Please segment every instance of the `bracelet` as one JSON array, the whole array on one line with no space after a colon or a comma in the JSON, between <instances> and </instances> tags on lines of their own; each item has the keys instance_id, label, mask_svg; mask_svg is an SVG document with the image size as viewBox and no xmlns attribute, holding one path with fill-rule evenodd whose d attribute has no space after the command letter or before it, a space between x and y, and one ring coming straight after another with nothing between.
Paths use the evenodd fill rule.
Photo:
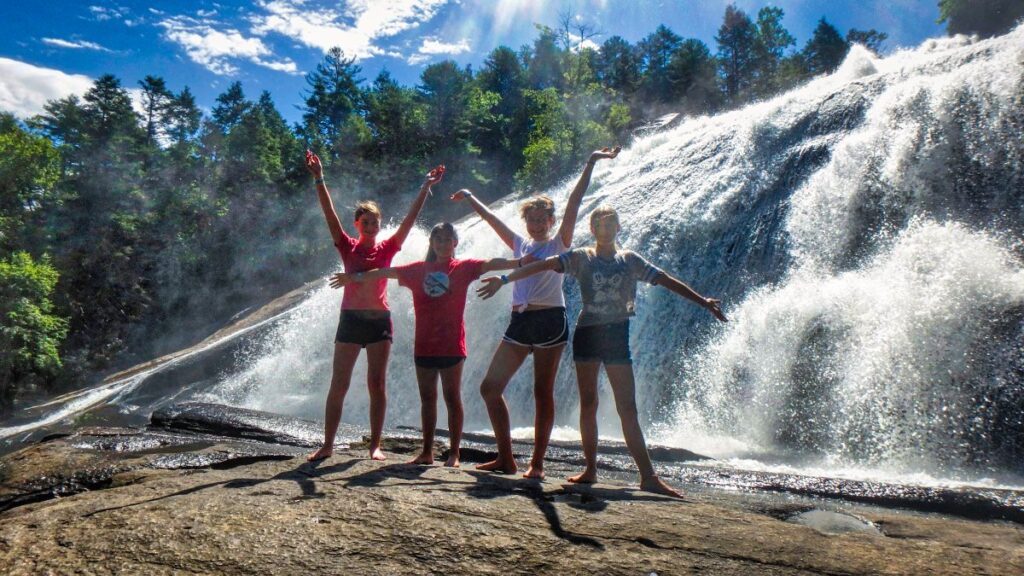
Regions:
<instances>
[{"instance_id":1,"label":"bracelet","mask_svg":"<svg viewBox=\"0 0 1024 576\"><path fill-rule=\"evenodd\" d=\"M508 276L503 274L503 275L500 276L500 279L503 285L507 284L509 283L509 279Z\"/></svg>"},{"instance_id":2,"label":"bracelet","mask_svg":"<svg viewBox=\"0 0 1024 576\"><path fill-rule=\"evenodd\" d=\"M324 178L320 177L321 178L315 178L314 183L317 184L324 184Z\"/></svg>"},{"instance_id":3,"label":"bracelet","mask_svg":"<svg viewBox=\"0 0 1024 576\"><path fill-rule=\"evenodd\" d=\"M470 198L474 196L472 192L467 190L463 192L463 193L465 197Z\"/></svg>"}]
</instances>

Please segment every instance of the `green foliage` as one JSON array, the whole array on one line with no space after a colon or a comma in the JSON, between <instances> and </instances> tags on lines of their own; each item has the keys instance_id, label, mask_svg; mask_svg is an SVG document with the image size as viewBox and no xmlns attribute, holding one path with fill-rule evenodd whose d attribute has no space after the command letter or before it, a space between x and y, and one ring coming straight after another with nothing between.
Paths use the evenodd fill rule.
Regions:
<instances>
[{"instance_id":1,"label":"green foliage","mask_svg":"<svg viewBox=\"0 0 1024 576\"><path fill-rule=\"evenodd\" d=\"M718 54L720 73L726 98L733 102L738 102L745 98L752 83L757 55L756 47L758 30L746 13L731 4L726 9L724 19L716 37L719 49Z\"/></svg>"},{"instance_id":2,"label":"green foliage","mask_svg":"<svg viewBox=\"0 0 1024 576\"><path fill-rule=\"evenodd\" d=\"M849 49L849 44L840 34L836 28L827 22L825 18L821 18L813 33L812 37L806 45L803 51L803 58L808 74L812 76L832 72L841 64Z\"/></svg>"},{"instance_id":3,"label":"green foliage","mask_svg":"<svg viewBox=\"0 0 1024 576\"><path fill-rule=\"evenodd\" d=\"M46 255L37 262L26 252L15 252L8 258L0 261L0 409L8 408L16 395L28 390L49 385L59 373L62 365L59 349L68 327L66 320L55 314L51 298L59 276Z\"/></svg>"},{"instance_id":4,"label":"green foliage","mask_svg":"<svg viewBox=\"0 0 1024 576\"><path fill-rule=\"evenodd\" d=\"M42 239L41 234L44 214L57 200L54 187L59 177L59 156L51 141L44 137L33 135L23 130L10 114L0 114L0 253L10 253L16 250L27 250L37 246Z\"/></svg>"},{"instance_id":5,"label":"green foliage","mask_svg":"<svg viewBox=\"0 0 1024 576\"><path fill-rule=\"evenodd\" d=\"M975 34L983 38L999 35L1008 32L1024 18L1024 3L1020 0L939 0L938 4L940 15L938 22L947 24L948 35L963 34Z\"/></svg>"}]
</instances>

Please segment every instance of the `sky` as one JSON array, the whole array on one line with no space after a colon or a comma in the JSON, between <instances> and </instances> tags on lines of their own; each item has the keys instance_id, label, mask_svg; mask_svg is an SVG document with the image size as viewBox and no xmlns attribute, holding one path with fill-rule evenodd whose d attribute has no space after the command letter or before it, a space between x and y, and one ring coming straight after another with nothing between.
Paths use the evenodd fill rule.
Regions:
<instances>
[{"instance_id":1,"label":"sky","mask_svg":"<svg viewBox=\"0 0 1024 576\"><path fill-rule=\"evenodd\" d=\"M97 77L109 73L118 77L126 88L135 89L146 75L161 76L175 93L188 85L201 108L208 112L218 95L237 79L248 97L255 100L264 89L270 92L277 107L290 122L299 121L307 73L313 70L328 49L336 45L357 61L368 84L385 68L401 84L415 86L425 65L449 59L478 70L491 50L502 44L516 49L536 38L536 23L556 28L564 14L598 32L591 40L599 44L615 34L634 44L663 24L684 38L698 38L716 52L715 36L728 0L257 0L244 2L234 0L124 1L53 0L28 7L12 0L0 1L0 108L24 119L40 112L48 100L86 92ZM778 6L785 11L783 23L802 48L822 16L844 33L851 28L876 29L889 35L882 51L916 46L926 38L944 35L944 26L937 23L937 0L792 0L776 2L735 0L735 5L753 18L762 6Z\"/></svg>"}]
</instances>

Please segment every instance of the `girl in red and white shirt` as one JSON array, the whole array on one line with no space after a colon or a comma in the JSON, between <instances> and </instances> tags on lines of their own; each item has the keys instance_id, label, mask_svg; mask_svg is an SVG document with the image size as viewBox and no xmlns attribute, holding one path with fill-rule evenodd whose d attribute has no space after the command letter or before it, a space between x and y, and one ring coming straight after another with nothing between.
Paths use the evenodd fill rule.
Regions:
<instances>
[{"instance_id":1,"label":"girl in red and white shirt","mask_svg":"<svg viewBox=\"0 0 1024 576\"><path fill-rule=\"evenodd\" d=\"M426 260L402 266L359 273L339 273L332 277L331 286L336 288L357 283L368 283L390 278L412 291L416 322L414 352L417 378L422 405L421 410L423 437L423 450L410 464L433 464L433 442L437 416L437 381L440 376L443 395L447 407L451 446L445 466L456 467L460 465L459 452L463 422L463 408L461 398L461 374L467 352L465 337L464 312L469 285L487 271L512 269L518 264L516 260L500 258L487 260L454 258L458 241L456 230L449 222L435 225L431 232Z\"/></svg>"}]
</instances>

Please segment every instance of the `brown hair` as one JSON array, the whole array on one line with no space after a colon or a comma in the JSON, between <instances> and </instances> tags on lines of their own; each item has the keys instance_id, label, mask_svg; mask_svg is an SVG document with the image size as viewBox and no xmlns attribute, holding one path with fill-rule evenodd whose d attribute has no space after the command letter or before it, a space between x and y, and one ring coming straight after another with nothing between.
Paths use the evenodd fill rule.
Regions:
<instances>
[{"instance_id":1,"label":"brown hair","mask_svg":"<svg viewBox=\"0 0 1024 576\"><path fill-rule=\"evenodd\" d=\"M591 227L595 226L597 221L606 217L613 217L616 223L621 226L617 212L615 209L607 205L600 205L591 212L590 217L590 223Z\"/></svg>"},{"instance_id":2,"label":"brown hair","mask_svg":"<svg viewBox=\"0 0 1024 576\"><path fill-rule=\"evenodd\" d=\"M443 222L435 225L431 230L429 237L430 241L432 242L435 237L436 236L442 233L446 233L450 235L456 243L458 240L458 235L456 230L452 224L448 222ZM438 259L437 255L433 249L432 244L428 242L428 249L425 257L425 261L430 262L434 262Z\"/></svg>"},{"instance_id":3,"label":"brown hair","mask_svg":"<svg viewBox=\"0 0 1024 576\"><path fill-rule=\"evenodd\" d=\"M370 213L374 215L379 219L382 217L380 208L376 202L371 200L364 200L357 203L355 207L354 218L357 221L364 213Z\"/></svg>"},{"instance_id":4,"label":"brown hair","mask_svg":"<svg viewBox=\"0 0 1024 576\"><path fill-rule=\"evenodd\" d=\"M549 216L554 217L555 213L555 205L553 201L550 197L543 195L537 195L523 202L520 206L520 211L521 217L525 219L527 215L527 213L533 210L540 210L546 212Z\"/></svg>"}]
</instances>

